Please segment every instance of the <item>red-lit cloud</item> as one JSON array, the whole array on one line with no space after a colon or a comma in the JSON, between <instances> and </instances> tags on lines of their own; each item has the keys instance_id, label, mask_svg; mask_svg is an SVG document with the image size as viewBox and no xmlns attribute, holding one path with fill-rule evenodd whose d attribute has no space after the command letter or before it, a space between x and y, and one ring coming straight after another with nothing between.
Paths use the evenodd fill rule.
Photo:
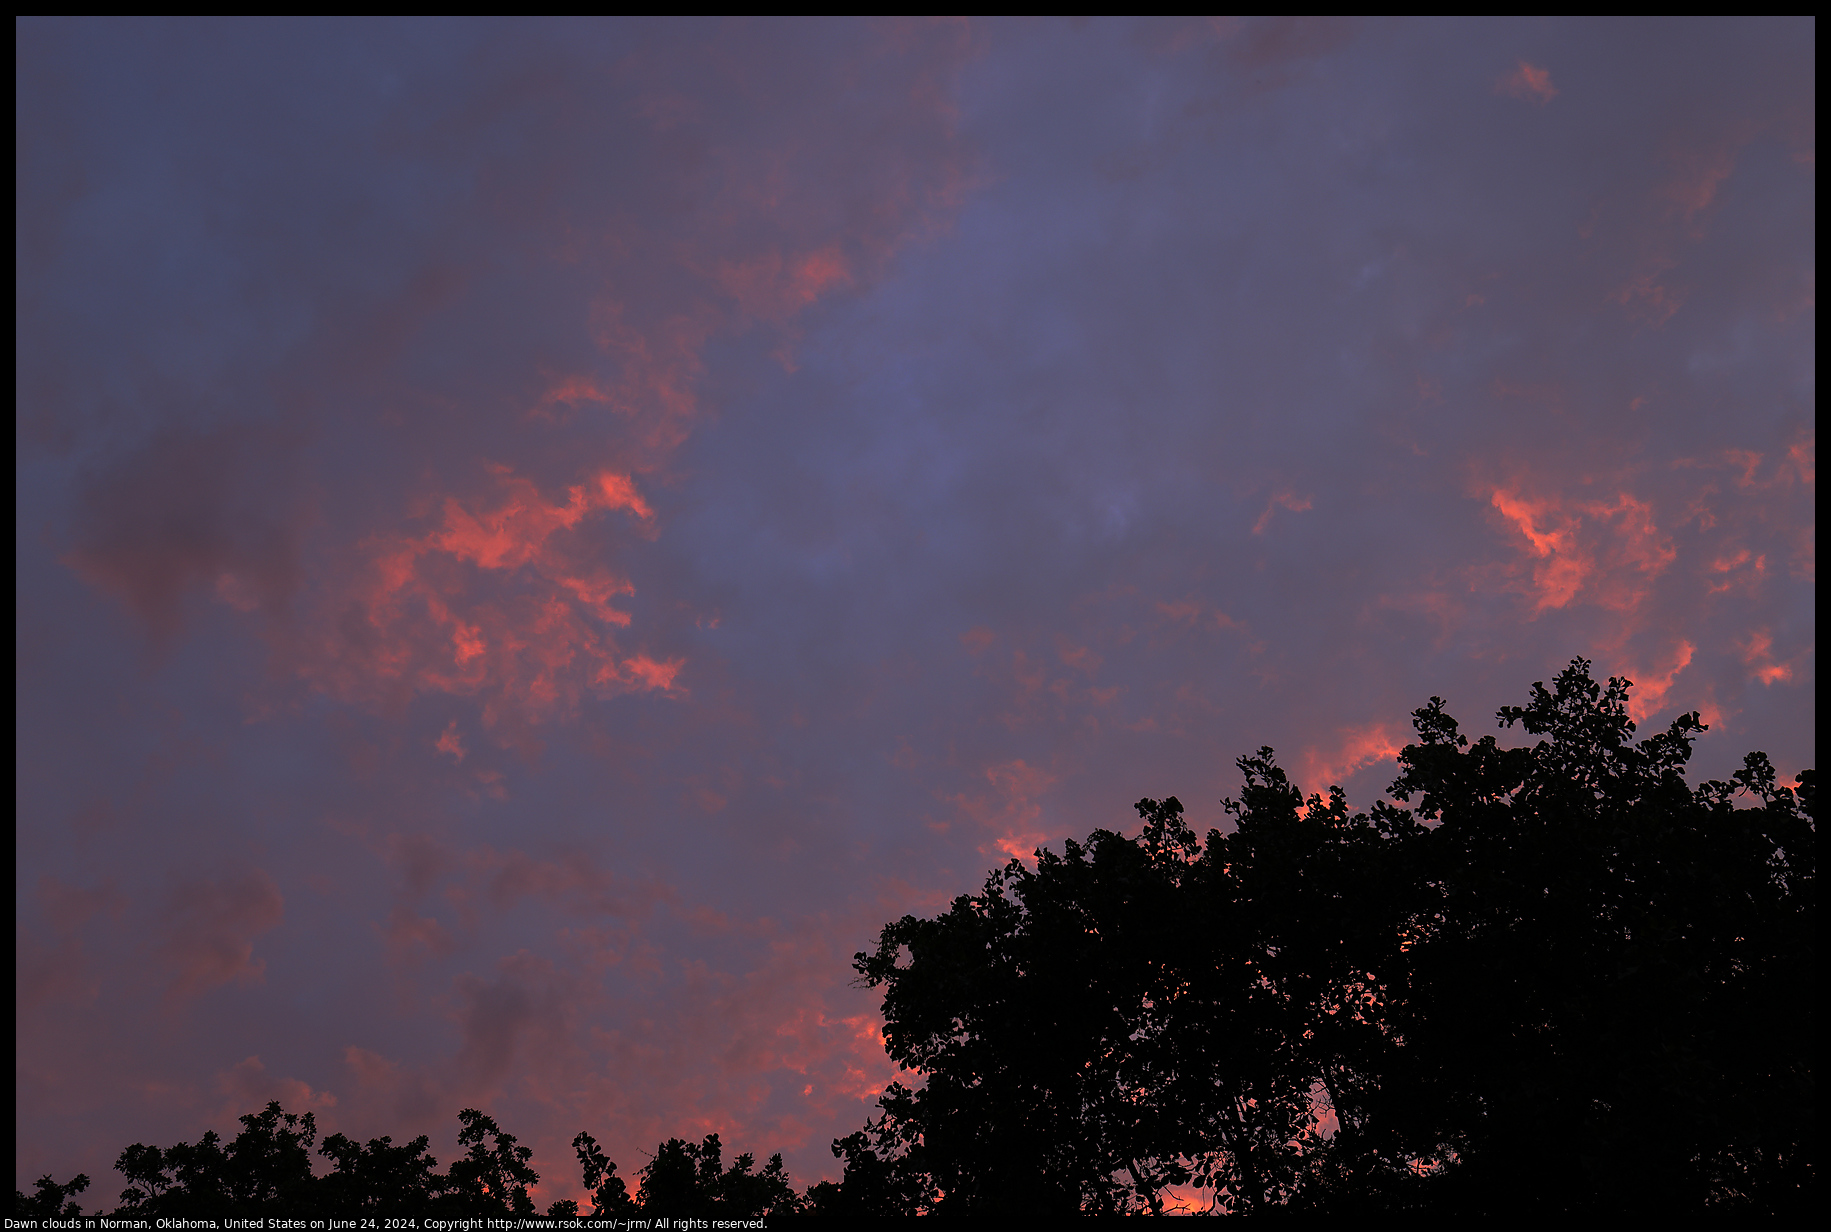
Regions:
<instances>
[{"instance_id":1,"label":"red-lit cloud","mask_svg":"<svg viewBox=\"0 0 1831 1232\"><path fill-rule=\"evenodd\" d=\"M1324 794L1332 786L1345 782L1357 772L1373 765L1392 766L1403 747L1415 738L1415 734L1392 723L1375 723L1365 726L1348 728L1336 733L1333 746L1306 748L1297 767L1298 780L1309 794Z\"/></svg>"},{"instance_id":2,"label":"red-lit cloud","mask_svg":"<svg viewBox=\"0 0 1831 1232\"><path fill-rule=\"evenodd\" d=\"M1607 499L1577 500L1524 494L1517 486L1494 488L1489 503L1524 540L1531 563L1529 579L1519 578L1535 615L1552 608L1562 608L1581 597L1614 610L1632 610L1645 600L1653 581L1676 559L1676 551L1655 525L1650 506L1626 491Z\"/></svg>"},{"instance_id":3,"label":"red-lit cloud","mask_svg":"<svg viewBox=\"0 0 1831 1232\"><path fill-rule=\"evenodd\" d=\"M1549 70L1520 58L1512 70L1502 75L1495 83L1495 91L1509 97L1526 100L1542 105L1549 103L1560 91L1552 84Z\"/></svg>"},{"instance_id":4,"label":"red-lit cloud","mask_svg":"<svg viewBox=\"0 0 1831 1232\"><path fill-rule=\"evenodd\" d=\"M1271 522L1275 506L1295 512L1309 511L1312 507L1311 499L1307 497L1298 497L1290 491L1283 491L1270 498L1252 528L1253 535L1262 534Z\"/></svg>"},{"instance_id":5,"label":"red-lit cloud","mask_svg":"<svg viewBox=\"0 0 1831 1232\"><path fill-rule=\"evenodd\" d=\"M631 582L590 561L587 548L568 534L601 513L624 512L640 524L655 516L628 475L605 471L569 488L563 499L547 499L533 482L497 465L493 498L474 507L450 496L441 501L440 527L422 535L384 538L367 545L368 574L355 594L334 598L340 617L300 670L344 698L379 700L405 691L481 697L486 727L508 719L535 723L574 712L582 696L648 690L671 691L684 662L624 647L620 631L630 626L630 615L611 602L634 591ZM438 747L462 761L458 733L449 728Z\"/></svg>"}]
</instances>

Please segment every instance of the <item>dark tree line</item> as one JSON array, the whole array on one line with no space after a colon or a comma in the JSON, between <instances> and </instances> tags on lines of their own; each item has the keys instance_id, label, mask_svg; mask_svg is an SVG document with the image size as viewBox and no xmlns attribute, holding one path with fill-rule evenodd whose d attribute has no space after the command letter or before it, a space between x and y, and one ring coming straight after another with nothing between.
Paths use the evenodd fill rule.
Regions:
<instances>
[{"instance_id":1,"label":"dark tree line","mask_svg":"<svg viewBox=\"0 0 1831 1232\"><path fill-rule=\"evenodd\" d=\"M331 1134L316 1150L331 1165L327 1174L315 1174L311 1157L317 1134L313 1113L290 1114L274 1101L261 1113L241 1116L242 1131L228 1144L209 1131L197 1142L164 1149L135 1144L124 1151L114 1166L129 1182L112 1214L124 1218L246 1218L276 1215L352 1218L390 1216L536 1216L529 1189L540 1177L531 1165L531 1151L477 1109L460 1112L459 1145L467 1151L441 1174L424 1135L397 1147L388 1136L359 1145L342 1134ZM806 1203L790 1186L779 1154L760 1171L747 1153L725 1168L719 1137L713 1133L697 1144L673 1138L658 1146L650 1163L640 1171L634 1197L592 1135L580 1132L573 1143L591 1203L582 1210L572 1199L549 1205L546 1216L630 1217L648 1208L671 1215L734 1218L801 1213ZM64 1185L41 1177L31 1197L16 1191L15 1217L73 1216L82 1213L74 1196L89 1187L89 1177L80 1174Z\"/></svg>"},{"instance_id":2,"label":"dark tree line","mask_svg":"<svg viewBox=\"0 0 1831 1232\"><path fill-rule=\"evenodd\" d=\"M1702 1212L1805 1213L1815 1195L1815 772L1783 787L1764 754L1751 753L1731 781L1688 786L1682 774L1702 725L1694 712L1636 743L1623 680L1598 685L1579 661L1498 719L1539 739L1527 748L1467 740L1437 697L1418 712L1389 802L1351 814L1339 788L1304 800L1267 749L1240 759L1241 795L1223 802L1235 828L1196 836L1176 798L1140 800L1137 838L1101 830L1028 868L1014 860L937 918L895 921L854 964L865 985L882 988L889 1055L924 1081L885 1092L877 1119L832 1146L845 1177L796 1194L777 1155L759 1172L749 1154L725 1166L718 1136L658 1145L633 1194L588 1133L573 1142L592 1206L556 1203L548 1214L823 1215L1161 1213L1192 1189L1212 1212L1631 1213L1644 1217ZM232 1141L123 1151L122 1215L425 1212L532 1214L530 1152L479 1111L461 1113L463 1157L439 1174L423 1136L403 1146L331 1135L318 1149L331 1171L313 1174L314 1123L271 1104ZM86 1176L60 1186L45 1176L20 1214L74 1213Z\"/></svg>"},{"instance_id":3,"label":"dark tree line","mask_svg":"<svg viewBox=\"0 0 1831 1232\"><path fill-rule=\"evenodd\" d=\"M1304 801L1266 748L1239 761L1245 787L1224 805L1236 828L1197 838L1176 799L1139 801L1140 836L1100 831L1027 869L1015 860L937 919L894 922L855 964L866 984L884 989L885 1040L893 1059L927 1077L919 1091L893 1086L876 1121L834 1148L846 1158L844 1200L853 1211L1161 1211L1169 1187L1194 1187L1212 1210L1408 1211L1472 1214L1808 1210L1815 1183L1815 773L1781 787L1765 755L1751 753L1733 779L1689 788L1681 774L1701 725L1695 712L1636 744L1623 680L1598 685L1582 659L1498 719L1540 739L1504 750L1491 735L1471 744L1437 698L1414 714L1418 742L1405 748L1391 803L1350 814L1339 788Z\"/></svg>"}]
</instances>

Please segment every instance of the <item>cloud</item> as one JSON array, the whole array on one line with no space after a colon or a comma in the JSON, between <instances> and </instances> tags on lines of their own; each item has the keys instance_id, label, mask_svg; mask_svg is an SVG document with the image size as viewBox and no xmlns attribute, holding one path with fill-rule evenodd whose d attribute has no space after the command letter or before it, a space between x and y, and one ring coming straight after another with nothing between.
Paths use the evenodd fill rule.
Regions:
<instances>
[{"instance_id":1,"label":"cloud","mask_svg":"<svg viewBox=\"0 0 1831 1232\"><path fill-rule=\"evenodd\" d=\"M145 624L158 646L168 646L181 628L183 594L193 587L207 588L237 610L283 612L300 584L299 521L303 511L293 467L285 460L288 442L282 434L255 426L233 425L200 432L169 431L95 477L83 495L74 523L74 542L67 559L88 581L120 598Z\"/></svg>"},{"instance_id":2,"label":"cloud","mask_svg":"<svg viewBox=\"0 0 1831 1232\"><path fill-rule=\"evenodd\" d=\"M217 1119L232 1122L241 1115L264 1108L267 1103L277 1101L290 1113L314 1113L320 1117L338 1104L337 1097L329 1092L314 1090L309 1084L294 1078L285 1078L270 1074L258 1054L246 1058L217 1076L217 1088L225 1098L216 1115Z\"/></svg>"},{"instance_id":3,"label":"cloud","mask_svg":"<svg viewBox=\"0 0 1831 1232\"><path fill-rule=\"evenodd\" d=\"M205 220L209 205L178 188L156 205L186 230L194 265L247 264L248 279L199 291L223 319L280 313L284 344L241 362L191 372L217 425L112 446L119 460L95 479L71 562L88 580L122 597L164 644L178 634L186 591L203 588L236 611L266 616L281 665L343 700L394 706L427 691L474 697L501 738L525 742L527 728L574 714L582 699L631 692L679 693L687 663L666 627L630 628L631 574L601 563L661 529L641 475L656 476L701 418L706 347L762 329L786 356L802 313L881 278L894 254L956 207L967 172L946 83L969 52L958 25L916 22L783 43L767 69L751 61L755 36L736 25L579 41L530 27L504 39L453 26L454 50L483 37L482 80L449 80L439 50L405 51L378 35L424 100L452 90L451 108L415 113L397 99L329 108L314 119L360 162L384 168L368 184L342 164L303 173L306 192L264 160L242 167L240 189L267 230ZM373 460L417 480L406 494L339 479L337 453L312 447L362 426ZM189 93L176 105L200 109L181 136L206 161L238 139L233 120ZM298 258L281 240L313 252L319 218L347 207L364 217L332 262ZM238 400L315 428L310 433L236 422ZM316 522L293 490L338 493ZM612 510L629 514L633 536L588 524ZM850 91L854 106L830 109L818 82ZM433 530L401 526L402 504L430 515ZM558 435L533 448L510 425ZM320 67L307 57L285 70L309 76ZM479 233L515 238L478 250ZM644 174L622 174L629 158L645 160ZM752 63L733 90L732 63ZM131 370L116 383L138 395Z\"/></svg>"},{"instance_id":4,"label":"cloud","mask_svg":"<svg viewBox=\"0 0 1831 1232\"><path fill-rule=\"evenodd\" d=\"M452 720L436 741L435 746L439 752L449 755L459 764L464 760L465 753L457 727L457 720Z\"/></svg>"},{"instance_id":5,"label":"cloud","mask_svg":"<svg viewBox=\"0 0 1831 1232\"><path fill-rule=\"evenodd\" d=\"M227 983L257 983L265 979L266 961L254 956L254 939L277 926L284 916L284 900L274 879L267 872L257 869L210 879L193 879L180 883L172 892L163 913L159 954L172 973L166 994L168 1001L189 999Z\"/></svg>"},{"instance_id":6,"label":"cloud","mask_svg":"<svg viewBox=\"0 0 1831 1232\"><path fill-rule=\"evenodd\" d=\"M552 1049L566 1040L569 1014L577 999L569 995L568 982L548 959L523 952L502 960L493 979L467 974L459 977L454 988L460 1002L455 1014L461 1033L461 1044L454 1061L456 1085L476 1099L489 1100L515 1067L517 1050L541 1042L547 1063L532 1068L536 1077L553 1063Z\"/></svg>"},{"instance_id":7,"label":"cloud","mask_svg":"<svg viewBox=\"0 0 1831 1232\"><path fill-rule=\"evenodd\" d=\"M1391 763L1396 777L1396 756L1416 738L1411 731L1388 722L1377 722L1366 725L1346 727L1336 732L1332 747L1309 747L1303 751L1296 783L1306 794L1326 794L1331 787L1344 783L1363 768L1382 763Z\"/></svg>"},{"instance_id":8,"label":"cloud","mask_svg":"<svg viewBox=\"0 0 1831 1232\"><path fill-rule=\"evenodd\" d=\"M776 324L783 323L831 291L852 285L853 279L842 252L834 245L822 250L786 260L780 252L773 251L747 261L722 264L717 279L747 317Z\"/></svg>"},{"instance_id":9,"label":"cloud","mask_svg":"<svg viewBox=\"0 0 1831 1232\"><path fill-rule=\"evenodd\" d=\"M345 1070L354 1084L354 1091L344 1102L346 1110L354 1105L386 1127L382 1132L403 1141L407 1128L440 1120L449 1115L451 1097L426 1074L404 1068L401 1064L371 1050L352 1044L345 1048L342 1055Z\"/></svg>"},{"instance_id":10,"label":"cloud","mask_svg":"<svg viewBox=\"0 0 1831 1232\"><path fill-rule=\"evenodd\" d=\"M1528 495L1516 485L1493 488L1489 503L1525 542L1532 561L1529 581L1522 577L1519 583L1531 599L1533 615L1569 605L1581 596L1610 609L1632 611L1651 594L1651 585L1677 558L1677 550L1655 523L1651 505L1625 490L1607 499L1573 500L1560 495Z\"/></svg>"},{"instance_id":11,"label":"cloud","mask_svg":"<svg viewBox=\"0 0 1831 1232\"><path fill-rule=\"evenodd\" d=\"M572 714L585 695L606 697L629 691L670 690L684 660L662 667L651 656L624 652L617 632L630 626L629 612L610 607L612 598L634 593L634 585L591 560L594 542L574 533L605 512L625 511L639 522L655 517L629 476L604 471L568 488L563 499L547 499L533 482L497 465L495 499L478 507L445 497L439 526L423 534L376 539L368 546L369 568L358 589L333 600L342 611L333 632L303 656L298 671L328 690L349 699L376 701L401 694L438 693L480 697L485 726L506 720L518 726Z\"/></svg>"},{"instance_id":12,"label":"cloud","mask_svg":"<svg viewBox=\"0 0 1831 1232\"><path fill-rule=\"evenodd\" d=\"M1644 723L1648 716L1659 713L1663 709L1678 677L1691 663L1698 648L1690 642L1683 641L1669 648L1664 669L1659 671L1627 669L1623 674L1633 681L1636 687L1629 700L1629 716L1637 723Z\"/></svg>"},{"instance_id":13,"label":"cloud","mask_svg":"<svg viewBox=\"0 0 1831 1232\"><path fill-rule=\"evenodd\" d=\"M1274 508L1279 506L1294 512L1309 511L1312 507L1311 497L1299 497L1287 490L1271 497L1251 529L1254 535L1262 534L1270 523L1273 515Z\"/></svg>"},{"instance_id":14,"label":"cloud","mask_svg":"<svg viewBox=\"0 0 1831 1232\"><path fill-rule=\"evenodd\" d=\"M128 903L113 878L93 887L72 886L49 874L41 874L33 897L51 936L21 919L16 925L16 1001L31 1010L56 998L83 1004L94 1001L100 992L100 981L83 947L81 935L92 922L119 921Z\"/></svg>"},{"instance_id":15,"label":"cloud","mask_svg":"<svg viewBox=\"0 0 1831 1232\"><path fill-rule=\"evenodd\" d=\"M1509 97L1534 102L1542 106L1548 103L1559 94L1559 90L1552 84L1549 70L1520 59L1513 68L1495 81L1495 92Z\"/></svg>"},{"instance_id":16,"label":"cloud","mask_svg":"<svg viewBox=\"0 0 1831 1232\"><path fill-rule=\"evenodd\" d=\"M1762 629L1751 632L1740 646L1744 663L1748 665L1753 678L1768 686L1778 683L1790 683L1796 678L1793 663L1776 661L1772 653L1774 642L1770 631Z\"/></svg>"},{"instance_id":17,"label":"cloud","mask_svg":"<svg viewBox=\"0 0 1831 1232\"><path fill-rule=\"evenodd\" d=\"M1007 763L985 767L983 775L993 791L979 794L958 793L947 800L982 835L990 832L978 848L982 853L1001 861L1006 859L1033 860L1035 848L1059 836L1043 825L1041 799L1057 781L1055 774L1017 758Z\"/></svg>"}]
</instances>

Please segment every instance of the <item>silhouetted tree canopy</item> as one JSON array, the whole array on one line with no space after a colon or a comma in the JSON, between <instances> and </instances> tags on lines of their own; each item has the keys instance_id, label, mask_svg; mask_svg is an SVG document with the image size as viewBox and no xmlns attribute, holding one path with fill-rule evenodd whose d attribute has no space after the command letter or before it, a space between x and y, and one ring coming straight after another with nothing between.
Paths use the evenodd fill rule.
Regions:
<instances>
[{"instance_id":1,"label":"silhouetted tree canopy","mask_svg":"<svg viewBox=\"0 0 1831 1232\"><path fill-rule=\"evenodd\" d=\"M1196 836L1175 797L1139 800L1137 838L1106 830L1002 868L936 918L897 920L853 963L864 984L882 989L887 1050L921 1081L885 1091L875 1120L832 1145L845 1176L796 1195L777 1154L759 1171L748 1153L726 1166L719 1136L661 1142L631 1193L591 1134L572 1142L592 1208L554 1202L549 1216L678 1216L1161 1213L1191 1189L1211 1211L1497 1215L1602 1212L1654 1219L1713 1210L1804 1215L1815 1203L1815 772L1782 787L1764 754L1750 753L1730 781L1688 786L1682 774L1702 724L1694 712L1636 743L1623 679L1598 685L1581 659L1498 720L1539 739L1519 749L1465 737L1439 697L1419 710L1388 801L1351 814L1339 786L1304 800L1266 747L1240 760L1241 793L1223 802L1234 828ZM116 1214L139 1216L533 1214L531 1152L476 1109L460 1112L462 1156L442 1175L422 1136L403 1146L331 1135L317 1150L331 1169L313 1174L314 1119L269 1104L227 1145L211 1132L194 1145L127 1147L115 1167L129 1180ZM86 1175L59 1186L48 1174L14 1205L20 1217L74 1216Z\"/></svg>"},{"instance_id":2,"label":"silhouetted tree canopy","mask_svg":"<svg viewBox=\"0 0 1831 1232\"><path fill-rule=\"evenodd\" d=\"M360 1146L342 1134L331 1134L316 1151L332 1165L325 1175L314 1174L310 1156L317 1135L313 1114L290 1114L272 1101L263 1112L240 1117L243 1129L230 1144L208 1131L199 1142L162 1149L137 1143L123 1151L115 1166L129 1182L112 1214L125 1218L253 1218L276 1215L351 1218L386 1216L534 1216L537 1210L528 1189L540 1180L531 1163L531 1151L474 1108L460 1111L459 1145L467 1151L442 1175L423 1135L400 1147L384 1136ZM736 1219L803 1213L805 1202L791 1185L779 1153L758 1172L753 1155L742 1154L726 1168L720 1138L712 1133L698 1145L674 1138L658 1145L634 1199L593 1136L582 1132L572 1142L591 1203L583 1212L573 1199L549 1204L550 1217L628 1218L648 1214ZM83 1213L73 1196L89 1187L89 1177L80 1174L61 1186L48 1175L36 1182L33 1196L16 1191L15 1218L71 1217Z\"/></svg>"},{"instance_id":3,"label":"silhouetted tree canopy","mask_svg":"<svg viewBox=\"0 0 1831 1232\"><path fill-rule=\"evenodd\" d=\"M1765 755L1751 753L1732 781L1688 787L1681 774L1702 725L1694 712L1636 744L1623 680L1598 685L1580 660L1498 719L1540 739L1521 749L1464 737L1438 697L1414 714L1419 741L1405 748L1389 802L1351 814L1339 788L1305 801L1266 748L1238 761L1244 788L1224 805L1236 826L1197 838L1176 799L1140 800L1138 838L1101 830L1028 868L1014 860L937 918L893 922L854 964L867 985L882 988L889 1054L926 1081L886 1092L879 1119L833 1148L846 1162L845 1182L816 1195L828 1211L922 1210L952 1213L1161 1211L1168 1187L1193 1186L1215 1211L1248 1212L1281 1205L1325 1211L1406 1210L1477 1214L1631 1211L1642 1217L1707 1209L1804 1210L1814 1185L1815 774L1781 787Z\"/></svg>"}]
</instances>

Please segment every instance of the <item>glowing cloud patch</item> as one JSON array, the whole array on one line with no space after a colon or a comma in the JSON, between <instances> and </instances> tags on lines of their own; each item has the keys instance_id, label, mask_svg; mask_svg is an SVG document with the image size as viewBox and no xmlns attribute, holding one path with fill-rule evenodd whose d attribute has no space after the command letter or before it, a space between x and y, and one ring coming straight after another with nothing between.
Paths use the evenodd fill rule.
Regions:
<instances>
[{"instance_id":1,"label":"glowing cloud patch","mask_svg":"<svg viewBox=\"0 0 1831 1232\"><path fill-rule=\"evenodd\" d=\"M438 750L453 757L455 761L461 763L466 754L457 730L457 723L454 719L439 737L435 745Z\"/></svg>"},{"instance_id":2,"label":"glowing cloud patch","mask_svg":"<svg viewBox=\"0 0 1831 1232\"><path fill-rule=\"evenodd\" d=\"M1542 106L1548 103L1560 93L1551 81L1549 70L1520 59L1512 70L1498 78L1495 84L1495 92L1508 97L1534 102Z\"/></svg>"},{"instance_id":3,"label":"glowing cloud patch","mask_svg":"<svg viewBox=\"0 0 1831 1232\"><path fill-rule=\"evenodd\" d=\"M444 502L445 530L431 537L426 545L485 568L517 568L535 558L553 532L575 526L587 515L599 509L627 509L642 519L654 517L627 475L604 472L589 485L571 487L566 505L544 503L532 481L512 475L506 467L494 467L509 495L500 507L485 514L472 514L454 496Z\"/></svg>"},{"instance_id":4,"label":"glowing cloud patch","mask_svg":"<svg viewBox=\"0 0 1831 1232\"><path fill-rule=\"evenodd\" d=\"M1075 645L1064 638L1059 640L1058 653L1063 663L1075 668L1090 676L1097 672L1103 660L1101 655L1089 647Z\"/></svg>"},{"instance_id":5,"label":"glowing cloud patch","mask_svg":"<svg viewBox=\"0 0 1831 1232\"><path fill-rule=\"evenodd\" d=\"M723 264L718 279L746 315L765 321L782 322L813 303L828 291L850 285L854 280L844 256L835 245L799 257L785 259L779 250L748 261Z\"/></svg>"},{"instance_id":6,"label":"glowing cloud patch","mask_svg":"<svg viewBox=\"0 0 1831 1232\"><path fill-rule=\"evenodd\" d=\"M674 688L673 681L686 662L682 659L658 661L645 655L640 655L623 661L622 667L628 678L639 682L644 688L668 691Z\"/></svg>"},{"instance_id":7,"label":"glowing cloud patch","mask_svg":"<svg viewBox=\"0 0 1831 1232\"><path fill-rule=\"evenodd\" d=\"M633 417L647 425L645 444L652 449L665 451L683 442L699 409L694 387L704 369L702 350L713 331L714 314L703 310L690 314L676 314L642 329L628 322L623 304L605 300L592 307L593 336L599 347L621 365L620 379L606 392L610 409Z\"/></svg>"},{"instance_id":8,"label":"glowing cloud patch","mask_svg":"<svg viewBox=\"0 0 1831 1232\"><path fill-rule=\"evenodd\" d=\"M562 577L558 579L560 586L574 595L578 602L601 620L626 628L632 620L629 613L610 607L608 601L613 595L634 594L634 587L625 579L617 578L601 570L588 577Z\"/></svg>"},{"instance_id":9,"label":"glowing cloud patch","mask_svg":"<svg viewBox=\"0 0 1831 1232\"><path fill-rule=\"evenodd\" d=\"M1529 496L1514 488L1493 488L1490 503L1524 540L1535 561L1527 588L1534 601L1534 615L1568 605L1587 589L1593 603L1619 611L1633 610L1646 598L1649 583L1676 559L1676 549L1655 524L1650 504L1625 491L1609 501L1567 501L1557 496Z\"/></svg>"},{"instance_id":10,"label":"glowing cloud patch","mask_svg":"<svg viewBox=\"0 0 1831 1232\"><path fill-rule=\"evenodd\" d=\"M1736 150L1728 144L1707 148L1681 151L1673 159L1678 172L1664 190L1688 223L1711 206L1719 187L1733 172L1736 164Z\"/></svg>"},{"instance_id":11,"label":"glowing cloud patch","mask_svg":"<svg viewBox=\"0 0 1831 1232\"><path fill-rule=\"evenodd\" d=\"M1345 728L1339 732L1334 749L1326 752L1313 746L1304 750L1301 788L1309 793L1323 793L1330 787L1338 785L1365 767L1380 761L1394 759L1409 741L1409 734L1382 723Z\"/></svg>"},{"instance_id":12,"label":"glowing cloud patch","mask_svg":"<svg viewBox=\"0 0 1831 1232\"><path fill-rule=\"evenodd\" d=\"M1158 612L1174 623L1180 623L1193 626L1203 610L1200 603L1192 599L1169 603L1160 602L1155 605Z\"/></svg>"},{"instance_id":13,"label":"glowing cloud patch","mask_svg":"<svg viewBox=\"0 0 1831 1232\"><path fill-rule=\"evenodd\" d=\"M1561 608L1572 600L1594 569L1594 562L1576 546L1576 522L1548 502L1530 500L1513 491L1496 489L1490 502L1527 541L1531 551L1542 563L1534 567L1532 585L1535 592L1535 614L1550 608Z\"/></svg>"},{"instance_id":14,"label":"glowing cloud patch","mask_svg":"<svg viewBox=\"0 0 1831 1232\"><path fill-rule=\"evenodd\" d=\"M328 1091L317 1091L303 1081L270 1074L258 1055L252 1055L217 1076L217 1088L229 1100L220 1113L223 1117L235 1116L242 1110L261 1106L276 1099L287 1109L321 1114L339 1104L336 1096Z\"/></svg>"},{"instance_id":15,"label":"glowing cloud patch","mask_svg":"<svg viewBox=\"0 0 1831 1232\"><path fill-rule=\"evenodd\" d=\"M1692 662L1696 649L1695 643L1680 640L1670 651L1666 668L1661 672L1627 672L1628 677L1634 681L1634 689L1628 702L1629 716L1637 723L1642 723L1662 709L1676 679Z\"/></svg>"},{"instance_id":16,"label":"glowing cloud patch","mask_svg":"<svg viewBox=\"0 0 1831 1232\"><path fill-rule=\"evenodd\" d=\"M1622 307L1631 319L1642 322L1653 328L1663 326L1684 304L1687 295L1683 290L1670 287L1661 281L1661 276L1677 263L1668 258L1659 258L1650 262L1648 268L1640 272L1609 294L1608 299Z\"/></svg>"},{"instance_id":17,"label":"glowing cloud patch","mask_svg":"<svg viewBox=\"0 0 1831 1232\"><path fill-rule=\"evenodd\" d=\"M655 514L627 474L605 470L567 489L565 501L547 500L532 481L501 466L492 468L497 490L493 501L442 500L440 528L422 537L399 537L371 544L372 569L337 625L342 636L306 672L343 697L378 696L401 690L481 696L486 726L509 720L524 724L571 712L588 690L605 696L634 691L679 692L675 679L686 660L625 651L612 634L631 625L631 614L610 605L611 598L635 593L630 581L589 560L593 550L576 536L588 519L608 511L623 511L641 523L652 523ZM438 750L462 758L455 733Z\"/></svg>"},{"instance_id":18,"label":"glowing cloud patch","mask_svg":"<svg viewBox=\"0 0 1831 1232\"><path fill-rule=\"evenodd\" d=\"M988 766L983 773L993 790L990 795L957 794L948 799L980 828L994 832L992 838L980 848L981 852L1026 861L1033 859L1035 849L1052 837L1037 824L1042 812L1038 798L1057 782L1055 775L1020 758L1009 762Z\"/></svg>"},{"instance_id":19,"label":"glowing cloud patch","mask_svg":"<svg viewBox=\"0 0 1831 1232\"><path fill-rule=\"evenodd\" d=\"M1287 490L1272 496L1251 529L1254 535L1262 534L1271 522L1275 507L1281 507L1294 512L1309 511L1312 507L1311 497L1298 497L1292 492Z\"/></svg>"},{"instance_id":20,"label":"glowing cloud patch","mask_svg":"<svg viewBox=\"0 0 1831 1232\"><path fill-rule=\"evenodd\" d=\"M1794 678L1794 669L1790 663L1776 661L1772 654L1773 638L1768 630L1762 629L1751 633L1746 641L1739 644L1743 660L1750 668L1752 677L1758 680L1765 686L1771 686L1776 683L1790 683Z\"/></svg>"}]
</instances>

